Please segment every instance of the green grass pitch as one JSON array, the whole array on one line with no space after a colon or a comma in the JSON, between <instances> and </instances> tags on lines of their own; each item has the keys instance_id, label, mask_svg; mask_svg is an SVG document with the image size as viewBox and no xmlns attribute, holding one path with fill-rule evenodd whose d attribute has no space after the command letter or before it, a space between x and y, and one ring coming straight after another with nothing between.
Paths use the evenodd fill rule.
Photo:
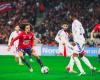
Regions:
<instances>
[{"instance_id":1,"label":"green grass pitch","mask_svg":"<svg viewBox=\"0 0 100 80\"><path fill-rule=\"evenodd\" d=\"M87 66L81 61L82 65L86 72L86 75L82 76L78 76L78 74L79 72L75 64L74 69L74 70L78 71L78 73L77 74L73 74L68 72L65 70L65 66L68 64L69 60L69 58L65 58L60 56L41 56L41 58L45 65L49 67L49 69L50 69L48 74L41 74L40 69L40 67L34 58L33 57L34 62L30 63L32 62L28 62L33 65L32 66L34 70L34 72L30 73L27 67L25 66L27 65L19 66L17 62L16 63L13 56L0 56L0 80L100 80L100 74L99 72L95 72L92 76L91 72ZM92 64L98 69L100 68L100 64L97 59L97 57L88 57ZM28 55L27 57L24 57L29 61Z\"/></svg>"}]
</instances>

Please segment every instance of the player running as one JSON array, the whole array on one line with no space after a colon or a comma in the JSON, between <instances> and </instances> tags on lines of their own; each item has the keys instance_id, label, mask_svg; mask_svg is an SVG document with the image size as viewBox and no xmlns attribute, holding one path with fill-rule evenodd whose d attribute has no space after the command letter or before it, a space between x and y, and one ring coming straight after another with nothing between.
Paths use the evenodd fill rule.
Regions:
<instances>
[{"instance_id":1,"label":"player running","mask_svg":"<svg viewBox=\"0 0 100 80\"><path fill-rule=\"evenodd\" d=\"M28 23L24 24L23 23L21 29L22 27L22 32L16 37L12 40L9 46L9 48L10 50L12 45L13 45L15 41L19 39L18 52L20 57L24 64L25 63L29 69L30 72L33 72L32 66L26 61L23 55L26 53L31 52L33 56L34 56L41 67L43 67L44 66L41 60L40 59L40 58L34 49L34 35L32 31L30 30L32 30L32 26Z\"/></svg>"},{"instance_id":2,"label":"player running","mask_svg":"<svg viewBox=\"0 0 100 80\"><path fill-rule=\"evenodd\" d=\"M65 23L62 24L62 29L58 31L57 35L56 35L55 39L59 44L59 52L63 54L64 52L64 46L66 49L66 56L70 56L71 58L70 59L70 63L71 63L73 63L69 65L72 66L73 64L74 61L75 62L80 72L79 77L81 74L85 74L85 73L78 58L78 54L77 54L75 50L74 52L74 48L69 42L69 40L67 31L68 25ZM71 68L70 71L70 72L74 72L73 68Z\"/></svg>"},{"instance_id":3,"label":"player running","mask_svg":"<svg viewBox=\"0 0 100 80\"><path fill-rule=\"evenodd\" d=\"M86 52L84 49L85 45L85 41L84 34L85 32L83 27L82 26L81 22L77 19L76 15L72 14L74 15L71 16L73 21L72 26L72 31L74 43L74 48L79 54L79 55L84 63L93 71L97 68L94 67L93 66L85 56ZM67 68L68 68L68 67L67 66Z\"/></svg>"},{"instance_id":4,"label":"player running","mask_svg":"<svg viewBox=\"0 0 100 80\"><path fill-rule=\"evenodd\" d=\"M93 40L95 40L93 36L94 33L96 32L100 33L100 23L98 24L96 24L91 33L91 40L95 41ZM98 57L100 63L100 47L98 51Z\"/></svg>"},{"instance_id":5,"label":"player running","mask_svg":"<svg viewBox=\"0 0 100 80\"><path fill-rule=\"evenodd\" d=\"M14 43L13 47L13 51L15 58L16 62L19 62L19 65L22 65L22 62L18 54L18 48L19 40L16 40ZM12 39L19 35L21 31L20 32L20 28L19 25L16 25L15 27L15 31L12 32L9 38L8 45L9 47L11 40L12 42Z\"/></svg>"}]
</instances>

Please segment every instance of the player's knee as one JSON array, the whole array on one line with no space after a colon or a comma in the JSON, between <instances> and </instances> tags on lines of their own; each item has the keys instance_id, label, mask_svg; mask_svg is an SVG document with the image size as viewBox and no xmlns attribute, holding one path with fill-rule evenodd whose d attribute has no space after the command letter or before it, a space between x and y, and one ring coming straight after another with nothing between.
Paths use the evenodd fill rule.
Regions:
<instances>
[{"instance_id":1,"label":"player's knee","mask_svg":"<svg viewBox=\"0 0 100 80\"><path fill-rule=\"evenodd\" d=\"M87 52L83 51L79 54L79 58L80 56L81 58L87 54L85 53Z\"/></svg>"},{"instance_id":2,"label":"player's knee","mask_svg":"<svg viewBox=\"0 0 100 80\"><path fill-rule=\"evenodd\" d=\"M75 46L77 44L74 42L72 42L72 45Z\"/></svg>"},{"instance_id":3,"label":"player's knee","mask_svg":"<svg viewBox=\"0 0 100 80\"><path fill-rule=\"evenodd\" d=\"M34 57L38 58L39 56L35 53L33 53Z\"/></svg>"},{"instance_id":4,"label":"player's knee","mask_svg":"<svg viewBox=\"0 0 100 80\"><path fill-rule=\"evenodd\" d=\"M77 53L73 53L73 57L78 57L78 54Z\"/></svg>"},{"instance_id":5,"label":"player's knee","mask_svg":"<svg viewBox=\"0 0 100 80\"><path fill-rule=\"evenodd\" d=\"M32 50L32 55L37 58L38 56L38 55L35 50Z\"/></svg>"},{"instance_id":6,"label":"player's knee","mask_svg":"<svg viewBox=\"0 0 100 80\"><path fill-rule=\"evenodd\" d=\"M80 59L81 58L84 56L81 52L79 55Z\"/></svg>"},{"instance_id":7,"label":"player's knee","mask_svg":"<svg viewBox=\"0 0 100 80\"><path fill-rule=\"evenodd\" d=\"M23 57L23 53L21 52L19 52L19 56L22 57Z\"/></svg>"}]
</instances>

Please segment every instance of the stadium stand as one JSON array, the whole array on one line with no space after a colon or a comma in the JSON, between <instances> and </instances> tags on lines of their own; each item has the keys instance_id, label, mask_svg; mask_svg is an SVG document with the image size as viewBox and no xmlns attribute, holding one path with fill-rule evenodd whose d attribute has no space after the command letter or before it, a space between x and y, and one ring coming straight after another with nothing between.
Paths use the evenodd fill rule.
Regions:
<instances>
[{"instance_id":1,"label":"stadium stand","mask_svg":"<svg viewBox=\"0 0 100 80\"><path fill-rule=\"evenodd\" d=\"M60 28L61 22L64 21L69 22L69 31L71 28L71 22L70 17L71 13L76 13L79 19L83 24L84 29L85 27L86 32L87 44L89 43L91 46L91 43L89 39L90 37L90 33L94 26L96 24L100 22L99 20L100 16L100 0L75 0L73 3L73 0L5 0L1 0L1 2L10 3L11 4L12 10L4 11L6 12L0 13L0 44L3 44L8 42L8 38L10 34L13 30L13 29L16 24L25 22L29 22L33 25L35 33L37 37L41 38L42 42L42 43L50 45L55 45L54 36L55 38L56 33ZM95 46L96 45L100 43L99 37L98 36L95 42ZM2 12L2 10L0 11L1 12ZM39 22L40 20L40 24ZM43 18L40 18L41 17Z\"/></svg>"}]
</instances>

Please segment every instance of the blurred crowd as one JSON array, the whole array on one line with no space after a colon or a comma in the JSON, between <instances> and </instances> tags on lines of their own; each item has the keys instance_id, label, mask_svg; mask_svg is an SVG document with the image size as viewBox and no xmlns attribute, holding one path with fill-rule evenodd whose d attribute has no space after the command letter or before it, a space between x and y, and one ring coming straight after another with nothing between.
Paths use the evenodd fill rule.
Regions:
<instances>
[{"instance_id":1,"label":"blurred crowd","mask_svg":"<svg viewBox=\"0 0 100 80\"><path fill-rule=\"evenodd\" d=\"M39 0L5 0L7 1L3 0L0 0L1 1L0 3L4 2L6 3L10 3L12 8L13 8L12 10L5 12L1 13L0 16L0 43L7 43L8 41L9 36L14 29L15 25L17 24L26 23L24 22L29 22L33 25L37 24L36 23L37 14L40 13L44 13L45 9L44 4Z\"/></svg>"},{"instance_id":2,"label":"blurred crowd","mask_svg":"<svg viewBox=\"0 0 100 80\"><path fill-rule=\"evenodd\" d=\"M49 0L50 2L48 3L49 7L49 9L46 14L44 20L36 30L38 32L42 35L43 38L42 39L46 41L44 41L45 43L50 42L54 42L54 38L58 30L61 29L61 24L64 20L65 21L69 23L69 31L71 31L71 25L72 21L70 19L71 15L70 17L71 13L73 13L77 14L78 19L81 21L85 30L85 37L88 38L90 37L90 33L95 25L96 24L100 22L99 17L100 19L100 1L98 0L86 0L88 1L84 0ZM91 46L96 45L94 42L90 41L91 42L87 42L87 46L88 45L90 44Z\"/></svg>"},{"instance_id":3,"label":"blurred crowd","mask_svg":"<svg viewBox=\"0 0 100 80\"><path fill-rule=\"evenodd\" d=\"M78 18L82 23L86 33L85 36L87 38L91 37L90 36L90 33L95 25L96 24L100 22L99 17L100 19L100 0L6 0L9 2L13 4L14 11L9 11L5 13L1 14L0 15L0 43L7 43L8 39L8 38L10 34L13 30L15 24L19 22L20 23L26 22L30 22L34 27L34 30L36 37L40 38L43 44L50 45L55 45L56 43L54 39L56 34L59 29L61 29L61 25L62 21L65 21L69 23L69 30L70 32L72 20L71 22L70 18L71 13L76 13ZM42 24L41 22L37 27L36 25L38 14L45 14L43 18ZM1 0L3 1L5 0ZM94 44L93 42L92 44Z\"/></svg>"}]
</instances>

